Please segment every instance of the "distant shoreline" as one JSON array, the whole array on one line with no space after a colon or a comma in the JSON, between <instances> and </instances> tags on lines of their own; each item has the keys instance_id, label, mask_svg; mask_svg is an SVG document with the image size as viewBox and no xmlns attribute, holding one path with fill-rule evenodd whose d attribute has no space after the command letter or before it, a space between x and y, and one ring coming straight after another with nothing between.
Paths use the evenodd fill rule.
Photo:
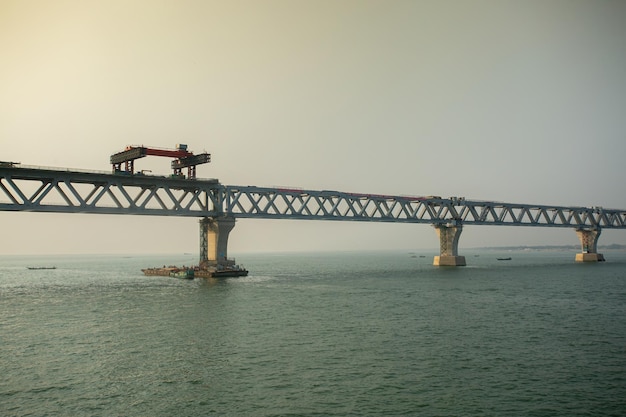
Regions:
<instances>
[{"instance_id":1,"label":"distant shoreline","mask_svg":"<svg viewBox=\"0 0 626 417\"><path fill-rule=\"evenodd\" d=\"M534 250L538 251L549 250L580 250L580 245L540 245L536 246L534 245L530 246L522 245L520 246L508 246L486 247L480 247L474 249L489 250ZM626 245L620 244L611 244L607 245L598 245L598 250L626 250Z\"/></svg>"},{"instance_id":2,"label":"distant shoreline","mask_svg":"<svg viewBox=\"0 0 626 417\"><path fill-rule=\"evenodd\" d=\"M434 247L432 248L405 248L383 249L356 249L334 250L305 250L283 251L233 251L237 256L258 255L270 254L275 255L303 254L354 253L408 252L410 254L437 254L439 249ZM163 257L167 258L176 257L184 257L197 256L190 252L174 253L112 253L47 253L43 254L39 253L26 254L22 253L0 253L0 259L15 257L81 257L81 256L130 258L153 257ZM573 244L575 245L528 245L506 246L474 247L461 247L460 251L465 253L473 251L514 251L518 252L529 251L556 251L581 252L581 245ZM607 245L598 245L598 252L607 251L626 251L626 244L611 244Z\"/></svg>"}]
</instances>

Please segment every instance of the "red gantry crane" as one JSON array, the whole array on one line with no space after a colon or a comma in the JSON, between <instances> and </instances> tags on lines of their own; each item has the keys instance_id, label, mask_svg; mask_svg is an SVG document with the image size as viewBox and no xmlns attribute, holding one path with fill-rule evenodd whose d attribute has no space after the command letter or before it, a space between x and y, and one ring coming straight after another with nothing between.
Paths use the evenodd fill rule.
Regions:
<instances>
[{"instance_id":1,"label":"red gantry crane","mask_svg":"<svg viewBox=\"0 0 626 417\"><path fill-rule=\"evenodd\" d=\"M142 146L127 146L124 151L111 155L110 159L114 173L123 173L129 175L134 175L134 160L149 156L158 156L174 158L170 165L173 170L172 178L186 178L182 173L183 168L188 168L188 172L187 179L196 179L196 166L202 164L210 162L211 156L207 153L195 155L191 152L187 150L187 144L178 144L174 150L168 149L150 148ZM122 164L124 164L124 168L122 170Z\"/></svg>"}]
</instances>

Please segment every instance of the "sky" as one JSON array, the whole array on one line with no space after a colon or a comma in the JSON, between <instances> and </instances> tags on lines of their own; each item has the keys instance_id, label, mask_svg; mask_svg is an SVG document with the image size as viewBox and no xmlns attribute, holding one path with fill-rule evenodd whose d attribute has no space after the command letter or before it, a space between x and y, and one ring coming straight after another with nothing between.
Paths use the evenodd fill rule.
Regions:
<instances>
[{"instance_id":1,"label":"sky","mask_svg":"<svg viewBox=\"0 0 626 417\"><path fill-rule=\"evenodd\" d=\"M626 209L624 182L626 143L626 2L618 0L475 0L471 1L273 0L243 1L179 0L0 0L0 159L28 164L109 171L109 156L132 144L169 148L185 142L191 151L212 153L212 163L198 167L198 177L219 179L223 184L291 187L379 194L457 196L514 203L587 206ZM189 218L0 212L0 254L95 253L176 253L198 251L198 222ZM229 254L280 251L335 251L436 249L440 245L433 227L426 225L239 219L229 239ZM505 245L579 244L575 233L570 229L466 226L460 238L460 255L464 248ZM170 160L146 157L136 162L136 168L168 174ZM604 230L598 244L626 243L626 232Z\"/></svg>"}]
</instances>

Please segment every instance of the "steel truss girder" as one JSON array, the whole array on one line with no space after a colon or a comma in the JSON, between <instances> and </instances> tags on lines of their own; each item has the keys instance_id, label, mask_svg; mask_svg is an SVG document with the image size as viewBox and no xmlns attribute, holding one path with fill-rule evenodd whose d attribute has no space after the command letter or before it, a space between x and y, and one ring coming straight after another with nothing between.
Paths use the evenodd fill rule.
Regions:
<instances>
[{"instance_id":1,"label":"steel truss girder","mask_svg":"<svg viewBox=\"0 0 626 417\"><path fill-rule=\"evenodd\" d=\"M626 228L626 211L597 208L552 206L500 203L484 201L470 201L463 198L451 198L388 196L348 193L333 191L321 191L269 188L249 186L225 186L224 206L223 211L226 215L243 218L305 219L421 223L438 224L493 225L584 228Z\"/></svg>"},{"instance_id":2,"label":"steel truss girder","mask_svg":"<svg viewBox=\"0 0 626 417\"><path fill-rule=\"evenodd\" d=\"M131 175L121 175L21 168L0 168L0 210L72 213L124 214L173 216L211 217L218 215L221 204L220 184L215 180L194 181L151 176Z\"/></svg>"},{"instance_id":3,"label":"steel truss girder","mask_svg":"<svg viewBox=\"0 0 626 417\"><path fill-rule=\"evenodd\" d=\"M239 218L294 219L423 223L439 225L498 225L519 226L621 229L626 228L626 211L598 208L526 205L467 200L463 198L416 197L378 195L248 186L225 186L214 180L173 179L155 176L110 174L0 166L0 211L24 211L207 217L231 216Z\"/></svg>"}]
</instances>

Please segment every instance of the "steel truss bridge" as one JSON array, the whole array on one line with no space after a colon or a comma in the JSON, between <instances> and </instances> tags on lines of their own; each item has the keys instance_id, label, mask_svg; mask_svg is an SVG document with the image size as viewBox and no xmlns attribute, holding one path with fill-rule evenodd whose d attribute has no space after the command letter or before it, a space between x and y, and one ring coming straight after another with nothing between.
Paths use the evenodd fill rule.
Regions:
<instances>
[{"instance_id":1,"label":"steel truss bridge","mask_svg":"<svg viewBox=\"0 0 626 417\"><path fill-rule=\"evenodd\" d=\"M461 197L442 198L437 196L419 197L352 193L326 190L319 191L298 189L224 185L214 178L206 180L170 178L148 175L96 172L29 167L11 163L0 163L0 211L114 214L139 215L207 217L360 221L381 222L427 223L439 228L459 228L465 225L494 225L548 227L563 227L589 231L599 234L600 229L626 229L626 210L605 209L600 207L570 207L467 200ZM447 237L451 251L444 248L444 238L440 235L442 252L456 256L458 235ZM594 250L596 237L591 245Z\"/></svg>"},{"instance_id":2,"label":"steel truss bridge","mask_svg":"<svg viewBox=\"0 0 626 417\"><path fill-rule=\"evenodd\" d=\"M119 175L63 170L8 167L0 167L0 211L115 214L205 217L231 216L237 218L292 219L361 221L445 224L529 226L551 227L626 229L626 210L604 209L600 207L572 207L520 204L485 201L474 201L458 198L396 196L352 193L326 190L320 191L295 189L223 185L216 180L186 180L143 175Z\"/></svg>"}]
</instances>

